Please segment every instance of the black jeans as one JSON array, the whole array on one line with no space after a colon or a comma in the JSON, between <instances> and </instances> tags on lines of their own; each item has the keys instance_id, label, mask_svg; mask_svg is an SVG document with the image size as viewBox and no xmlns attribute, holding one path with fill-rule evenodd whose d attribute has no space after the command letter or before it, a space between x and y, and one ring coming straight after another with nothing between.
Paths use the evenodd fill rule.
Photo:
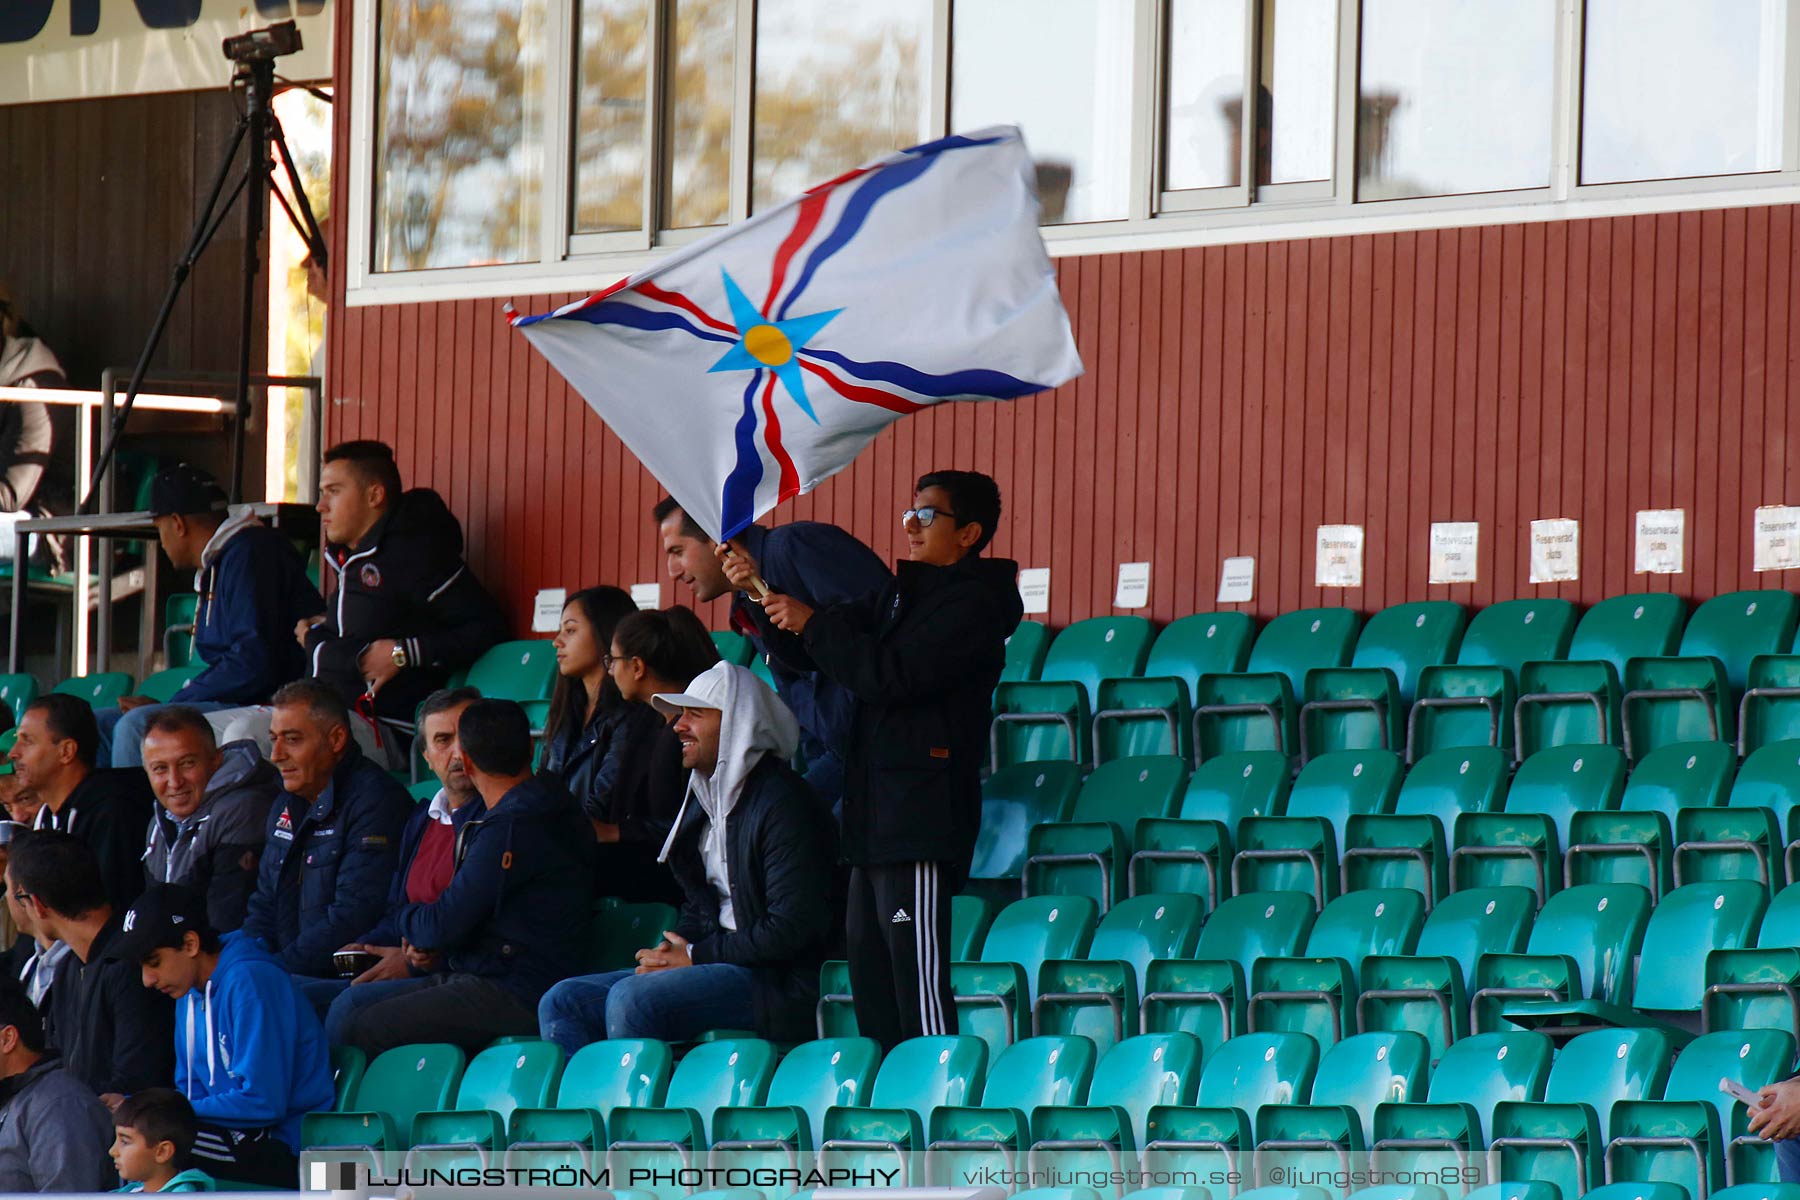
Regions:
<instances>
[{"instance_id":1,"label":"black jeans","mask_svg":"<svg viewBox=\"0 0 1800 1200\"><path fill-rule=\"evenodd\" d=\"M218 1181L250 1184L292 1191L300 1186L297 1155L270 1129L240 1130L200 1122L197 1126L192 1153L194 1165Z\"/></svg>"},{"instance_id":2,"label":"black jeans","mask_svg":"<svg viewBox=\"0 0 1800 1200\"><path fill-rule=\"evenodd\" d=\"M358 1011L349 1025L345 1042L363 1050L371 1060L386 1050L409 1043L444 1042L460 1046L470 1057L501 1036L537 1036L538 1028L537 1009L491 978L466 974L434 975L414 981L418 985Z\"/></svg>"},{"instance_id":3,"label":"black jeans","mask_svg":"<svg viewBox=\"0 0 1800 1200\"><path fill-rule=\"evenodd\" d=\"M951 904L946 891L953 873L942 863L915 862L858 866L851 871L847 909L847 957L859 1034L879 1041L885 1053L906 1038L957 1033L957 1020L950 989L950 963L944 951L951 944Z\"/></svg>"}]
</instances>

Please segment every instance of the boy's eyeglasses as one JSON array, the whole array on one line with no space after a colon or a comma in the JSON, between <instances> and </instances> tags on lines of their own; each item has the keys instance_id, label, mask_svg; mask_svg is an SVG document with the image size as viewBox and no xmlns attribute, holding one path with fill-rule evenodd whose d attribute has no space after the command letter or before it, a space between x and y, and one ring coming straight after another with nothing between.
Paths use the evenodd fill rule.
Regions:
<instances>
[{"instance_id":1,"label":"boy's eyeglasses","mask_svg":"<svg viewBox=\"0 0 1800 1200\"><path fill-rule=\"evenodd\" d=\"M956 513L929 506L922 506L915 509L909 509L902 512L901 521L903 528L916 521L920 528L930 528L939 516L956 520Z\"/></svg>"}]
</instances>

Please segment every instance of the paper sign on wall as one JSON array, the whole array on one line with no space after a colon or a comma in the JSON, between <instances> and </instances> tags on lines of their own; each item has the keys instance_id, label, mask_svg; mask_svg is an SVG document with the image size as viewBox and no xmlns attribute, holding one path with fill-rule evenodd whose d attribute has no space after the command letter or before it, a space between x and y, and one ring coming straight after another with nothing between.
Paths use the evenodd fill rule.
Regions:
<instances>
[{"instance_id":1,"label":"paper sign on wall","mask_svg":"<svg viewBox=\"0 0 1800 1200\"><path fill-rule=\"evenodd\" d=\"M1478 579L1478 563L1479 522L1436 522L1430 526L1429 584L1473 583Z\"/></svg>"},{"instance_id":2,"label":"paper sign on wall","mask_svg":"<svg viewBox=\"0 0 1800 1200\"><path fill-rule=\"evenodd\" d=\"M1363 586L1363 564L1364 528L1356 525L1325 525L1317 528L1316 561L1316 586L1325 587L1356 588Z\"/></svg>"},{"instance_id":3,"label":"paper sign on wall","mask_svg":"<svg viewBox=\"0 0 1800 1200\"><path fill-rule=\"evenodd\" d=\"M1019 571L1018 584L1025 614L1043 614L1049 612L1050 568L1026 568Z\"/></svg>"},{"instance_id":4,"label":"paper sign on wall","mask_svg":"<svg viewBox=\"0 0 1800 1200\"><path fill-rule=\"evenodd\" d=\"M1579 520L1560 518L1531 521L1530 529L1530 555L1529 582L1534 584L1576 581L1579 577Z\"/></svg>"},{"instance_id":5,"label":"paper sign on wall","mask_svg":"<svg viewBox=\"0 0 1800 1200\"><path fill-rule=\"evenodd\" d=\"M1255 557L1228 557L1222 564L1217 602L1222 603L1246 603L1253 599L1255 568Z\"/></svg>"},{"instance_id":6,"label":"paper sign on wall","mask_svg":"<svg viewBox=\"0 0 1800 1200\"><path fill-rule=\"evenodd\" d=\"M1636 513L1635 560L1634 572L1639 573L1682 574L1685 555L1685 510L1643 510Z\"/></svg>"},{"instance_id":7,"label":"paper sign on wall","mask_svg":"<svg viewBox=\"0 0 1800 1200\"><path fill-rule=\"evenodd\" d=\"M560 628L562 610L566 603L567 593L565 588L548 588L537 591L534 604L532 628L534 632L554 632Z\"/></svg>"},{"instance_id":8,"label":"paper sign on wall","mask_svg":"<svg viewBox=\"0 0 1800 1200\"><path fill-rule=\"evenodd\" d=\"M661 586L658 582L631 584L629 591L632 600L640 610L653 610L661 607Z\"/></svg>"},{"instance_id":9,"label":"paper sign on wall","mask_svg":"<svg viewBox=\"0 0 1800 1200\"><path fill-rule=\"evenodd\" d=\"M1134 609L1148 607L1149 593L1150 564L1146 562L1119 564L1114 606L1123 609Z\"/></svg>"},{"instance_id":10,"label":"paper sign on wall","mask_svg":"<svg viewBox=\"0 0 1800 1200\"><path fill-rule=\"evenodd\" d=\"M1800 507L1788 506L1760 506L1754 512L1754 571L1772 571L1800 569Z\"/></svg>"}]
</instances>

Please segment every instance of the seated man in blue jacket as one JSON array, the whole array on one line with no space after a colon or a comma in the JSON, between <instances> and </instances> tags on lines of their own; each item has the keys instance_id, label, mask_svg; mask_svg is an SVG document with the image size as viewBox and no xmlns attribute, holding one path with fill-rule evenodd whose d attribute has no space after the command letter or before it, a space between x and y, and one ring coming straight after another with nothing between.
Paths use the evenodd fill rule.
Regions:
<instances>
[{"instance_id":1,"label":"seated man in blue jacket","mask_svg":"<svg viewBox=\"0 0 1800 1200\"><path fill-rule=\"evenodd\" d=\"M356 1002L372 989L352 989L344 998L354 1009L347 1022L346 1041L373 1057L392 1047L413 1042L449 1042L473 1055L497 1037L536 1035L538 999L580 962L591 905L593 837L587 819L561 784L548 776L533 776L530 721L522 708L512 701L482 700L467 706L457 723L460 758L483 803L459 834L455 870L449 885L433 903L410 903L401 908L395 922L404 941L428 954L441 955L447 971L389 985L367 1005Z\"/></svg>"},{"instance_id":2,"label":"seated man in blue jacket","mask_svg":"<svg viewBox=\"0 0 1800 1200\"><path fill-rule=\"evenodd\" d=\"M726 564L748 584L750 575L758 575L770 590L801 598L813 608L854 602L881 595L892 585L892 574L870 548L840 528L820 522L795 522L773 528L750 525L729 542L731 557L722 563L725 553L673 499L663 499L653 511L663 543L669 575L686 583L700 603L732 593L731 623L766 659L779 695L798 720L808 782L828 807L835 808L841 798L844 778L844 750L849 740L854 702L845 687L812 669L797 638L775 627L745 591L733 591Z\"/></svg>"},{"instance_id":3,"label":"seated man in blue jacket","mask_svg":"<svg viewBox=\"0 0 1800 1200\"><path fill-rule=\"evenodd\" d=\"M297 622L326 611L324 601L306 575L303 562L285 535L264 525L252 513L228 514L226 493L206 472L185 463L162 471L152 480L150 505L161 546L175 569L194 571L198 601L194 631L194 656L207 666L169 701L205 712L265 703L281 683L306 674L305 656L292 635ZM96 714L101 740L100 763L120 768L140 767L142 738L160 704L146 696L130 696Z\"/></svg>"},{"instance_id":4,"label":"seated man in blue jacket","mask_svg":"<svg viewBox=\"0 0 1800 1200\"><path fill-rule=\"evenodd\" d=\"M455 866L455 844L458 833L483 807L463 765L457 741L457 724L464 709L482 697L476 689L466 687L433 692L421 706L419 722L425 759L442 785L429 803L416 806L401 836L399 866L389 886L387 907L377 924L340 950L373 954L378 961L354 977L320 978L296 977L296 981L325 1024L328 1037L341 1042L344 1024L355 1010L343 993L356 987L359 1002L371 1000L394 985L442 968L441 956L431 956L406 943L397 929L398 914L409 903L428 903L437 899L449 884Z\"/></svg>"},{"instance_id":5,"label":"seated man in blue jacket","mask_svg":"<svg viewBox=\"0 0 1800 1200\"><path fill-rule=\"evenodd\" d=\"M301 1120L306 1112L331 1108L335 1096L329 1054L318 1021L282 966L255 941L236 934L224 939L209 925L204 897L179 885L157 884L148 888L127 914L128 930L113 941L108 954L140 968L143 985L177 1001L174 1084L192 1104L198 1125L192 1153L196 1165L215 1178L291 1190L297 1186Z\"/></svg>"},{"instance_id":6,"label":"seated man in blue jacket","mask_svg":"<svg viewBox=\"0 0 1800 1200\"><path fill-rule=\"evenodd\" d=\"M333 953L374 924L381 914L396 865L399 839L414 805L404 788L386 771L362 754L350 732L350 714L335 689L311 680L289 682L275 694L271 722L274 762L287 793L271 807L266 844L241 931L262 941L291 973L319 977L334 974Z\"/></svg>"}]
</instances>

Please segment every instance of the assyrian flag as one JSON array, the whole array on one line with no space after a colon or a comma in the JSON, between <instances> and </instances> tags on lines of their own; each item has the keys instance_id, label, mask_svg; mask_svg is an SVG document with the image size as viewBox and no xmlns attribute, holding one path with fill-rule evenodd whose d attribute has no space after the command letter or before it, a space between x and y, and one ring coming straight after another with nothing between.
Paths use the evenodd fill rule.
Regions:
<instances>
[{"instance_id":1,"label":"assyrian flag","mask_svg":"<svg viewBox=\"0 0 1800 1200\"><path fill-rule=\"evenodd\" d=\"M653 267L550 314L512 320L708 533L724 541L774 507L843 470L881 429L899 417L947 400L1009 400L1062 384L1083 371L1039 231L1031 161L1016 127L999 127L895 152L671 255Z\"/></svg>"}]
</instances>

